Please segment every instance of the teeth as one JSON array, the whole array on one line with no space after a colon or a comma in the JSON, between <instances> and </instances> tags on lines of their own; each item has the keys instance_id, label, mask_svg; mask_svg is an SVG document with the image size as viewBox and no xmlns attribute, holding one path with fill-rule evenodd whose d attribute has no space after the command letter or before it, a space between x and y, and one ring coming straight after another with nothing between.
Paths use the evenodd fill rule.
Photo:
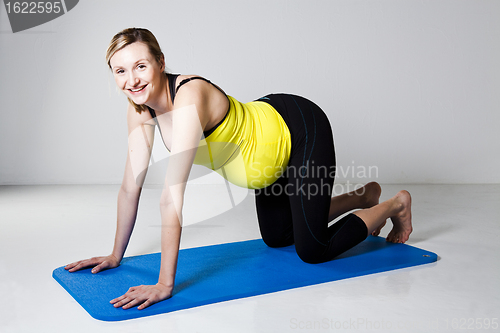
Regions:
<instances>
[{"instance_id":1,"label":"teeth","mask_svg":"<svg viewBox=\"0 0 500 333\"><path fill-rule=\"evenodd\" d=\"M141 90L145 87L142 87L137 89L133 90L135 89L129 89L133 92L136 92Z\"/></svg>"}]
</instances>

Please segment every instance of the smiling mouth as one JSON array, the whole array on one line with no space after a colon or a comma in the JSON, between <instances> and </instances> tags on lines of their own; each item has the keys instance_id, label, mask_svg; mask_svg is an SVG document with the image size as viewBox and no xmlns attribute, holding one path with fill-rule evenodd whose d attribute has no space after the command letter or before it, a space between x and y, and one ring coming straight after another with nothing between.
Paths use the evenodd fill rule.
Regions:
<instances>
[{"instance_id":1,"label":"smiling mouth","mask_svg":"<svg viewBox=\"0 0 500 333\"><path fill-rule=\"evenodd\" d=\"M133 93L135 93L143 91L147 85L144 85L143 87L135 89L127 89Z\"/></svg>"}]
</instances>

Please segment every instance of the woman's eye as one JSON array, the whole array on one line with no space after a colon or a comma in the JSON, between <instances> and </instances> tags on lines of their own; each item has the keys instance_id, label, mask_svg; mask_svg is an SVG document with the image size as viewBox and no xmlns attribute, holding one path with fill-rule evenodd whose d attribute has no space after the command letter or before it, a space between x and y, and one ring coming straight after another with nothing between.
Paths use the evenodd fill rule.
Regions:
<instances>
[{"instance_id":1,"label":"woman's eye","mask_svg":"<svg viewBox=\"0 0 500 333\"><path fill-rule=\"evenodd\" d=\"M147 66L140 64L142 65L138 65L138 68L141 69L143 69Z\"/></svg>"},{"instance_id":2,"label":"woman's eye","mask_svg":"<svg viewBox=\"0 0 500 333\"><path fill-rule=\"evenodd\" d=\"M124 71L120 69L116 71L116 74L122 74Z\"/></svg>"}]
</instances>

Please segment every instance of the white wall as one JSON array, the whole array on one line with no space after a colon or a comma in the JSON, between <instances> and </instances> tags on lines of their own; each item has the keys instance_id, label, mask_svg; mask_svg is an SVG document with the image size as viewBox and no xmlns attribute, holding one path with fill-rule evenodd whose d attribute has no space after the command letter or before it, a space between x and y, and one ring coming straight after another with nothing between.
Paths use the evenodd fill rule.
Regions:
<instances>
[{"instance_id":1,"label":"white wall","mask_svg":"<svg viewBox=\"0 0 500 333\"><path fill-rule=\"evenodd\" d=\"M368 0L364 1L305 0L193 1L82 0L74 9L58 19L27 31L14 34L10 30L4 6L0 11L0 184L25 184L120 183L126 156L127 132L125 118L126 98L117 91L104 59L105 51L112 36L121 29L132 26L148 28L156 35L166 55L168 67L175 73L203 75L219 85L229 94L244 103L271 92L290 92L310 98L322 107L328 115L334 130L338 164L342 172L350 173L339 180L364 180L352 175L347 167L377 167L379 173L370 177L384 183L500 183L500 167L500 2L475 0L389 1ZM162 173L151 171L148 182L162 181ZM155 150L156 157L164 153Z\"/></svg>"}]
</instances>

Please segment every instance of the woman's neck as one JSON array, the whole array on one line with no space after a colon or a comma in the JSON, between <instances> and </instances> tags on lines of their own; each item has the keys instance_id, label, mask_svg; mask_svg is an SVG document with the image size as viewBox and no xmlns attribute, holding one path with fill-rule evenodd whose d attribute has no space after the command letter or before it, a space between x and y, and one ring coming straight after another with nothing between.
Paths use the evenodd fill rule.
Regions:
<instances>
[{"instance_id":1,"label":"woman's neck","mask_svg":"<svg viewBox=\"0 0 500 333\"><path fill-rule=\"evenodd\" d=\"M155 110L156 115L163 114L167 112L173 108L169 94L169 91L167 75L164 73L160 76L159 86L154 88L154 95L150 96L150 98L146 104L146 105Z\"/></svg>"}]
</instances>

